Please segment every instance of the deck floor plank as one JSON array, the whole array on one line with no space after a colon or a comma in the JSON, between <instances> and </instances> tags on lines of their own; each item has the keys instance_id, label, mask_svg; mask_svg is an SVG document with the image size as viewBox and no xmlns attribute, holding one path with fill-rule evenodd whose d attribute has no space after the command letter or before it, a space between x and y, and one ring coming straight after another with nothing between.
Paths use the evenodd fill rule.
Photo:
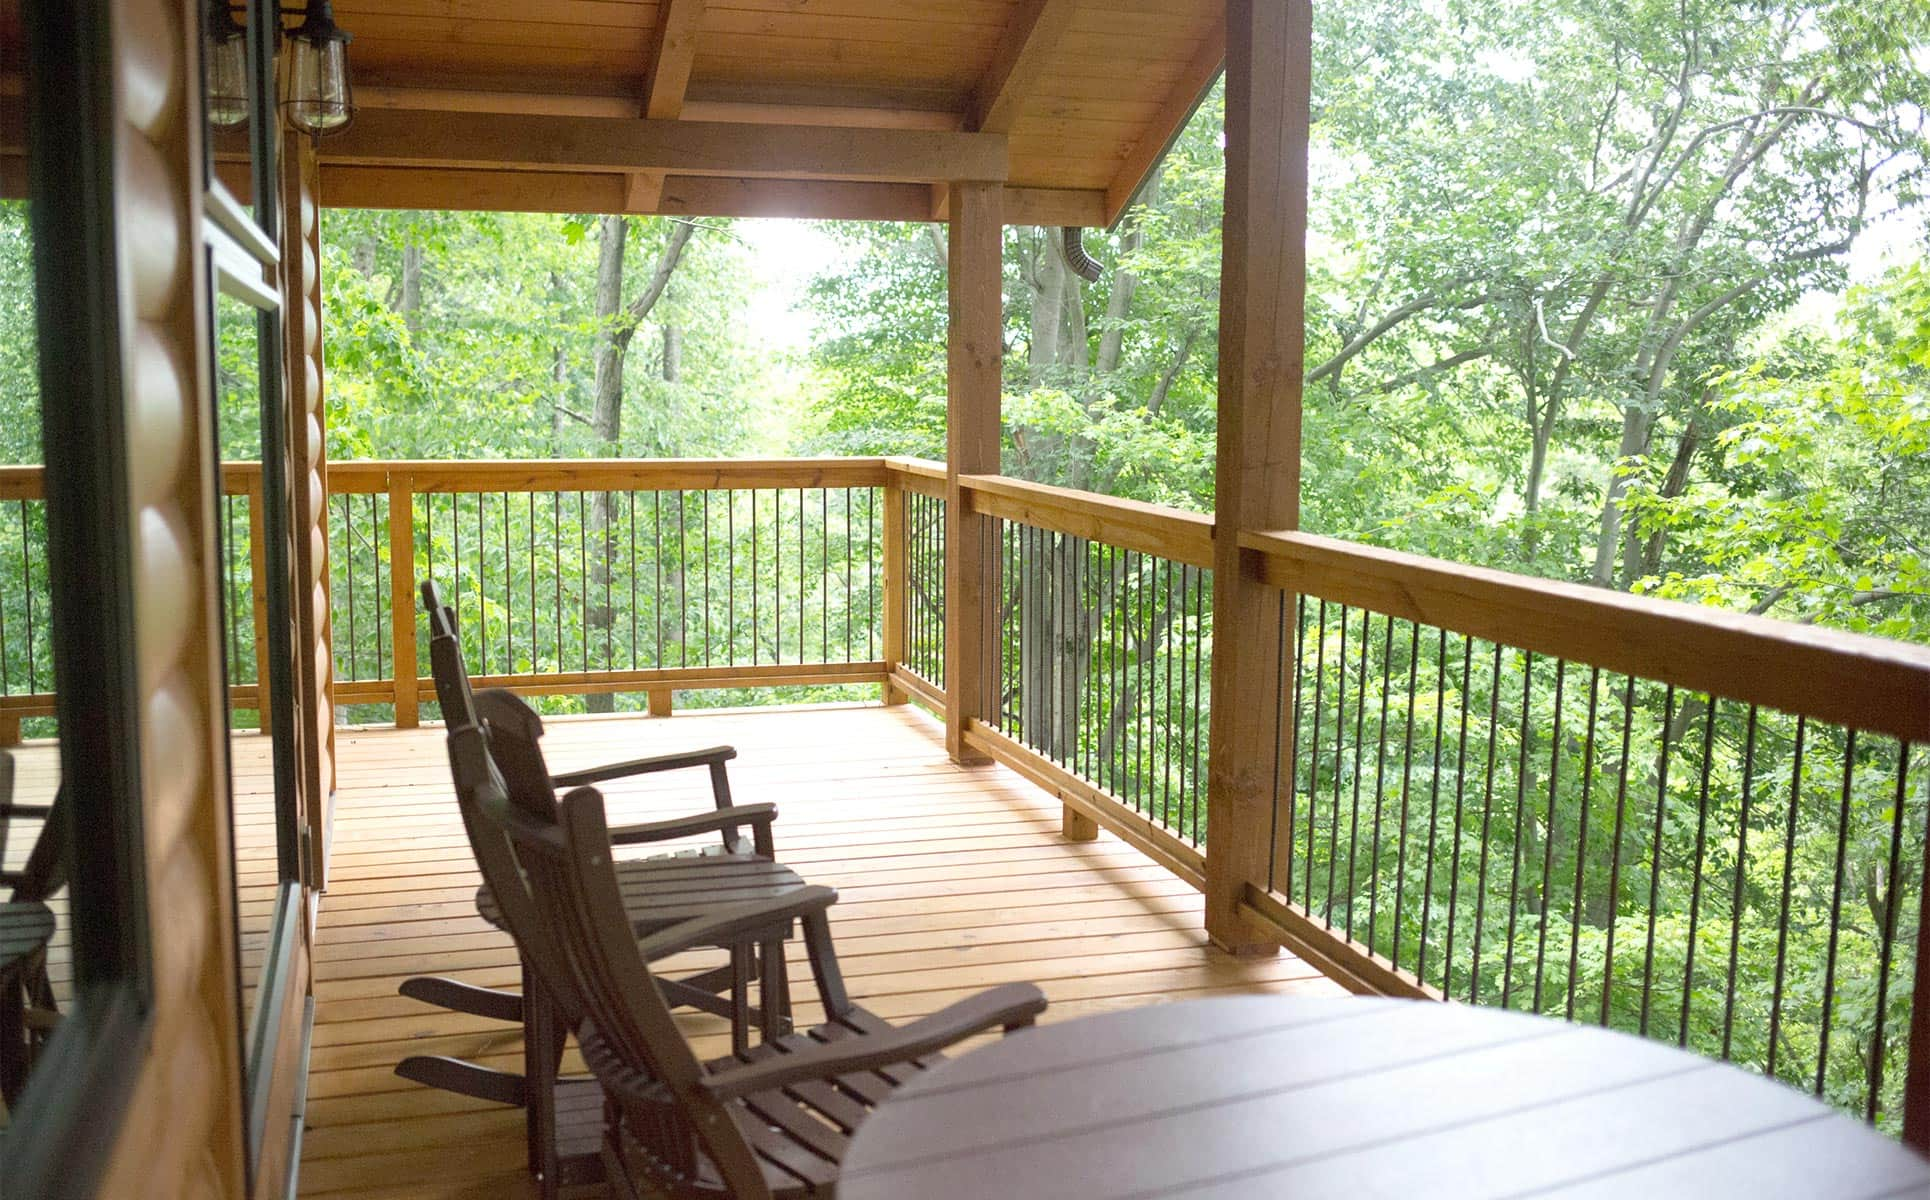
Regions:
<instances>
[{"instance_id":1,"label":"deck floor plank","mask_svg":"<svg viewBox=\"0 0 1930 1200\"><path fill-rule=\"evenodd\" d=\"M914 708L852 707L552 720L544 745L559 770L609 759L719 743L739 748L730 776L737 799L777 803L779 853L807 879L840 889L833 925L853 997L889 1019L912 1019L999 981L1036 980L1052 1002L1046 1021L1201 996L1261 992L1339 993L1338 987L1292 956L1236 961L1205 944L1198 894L1110 835L1088 844L1061 839L1057 801L1000 767L960 768L945 760L941 729ZM483 985L516 985L514 948L473 913L475 875L450 793L440 728L338 731L339 774L330 894L322 902L316 946L316 1025L300 1191L317 1198L534 1196L524 1172L521 1113L413 1085L392 1075L394 1063L413 1053L452 1053L512 1070L520 1066L520 1038L511 1027L430 1009L396 994L401 978L429 972ZM706 781L698 773L619 783L609 790L612 823L647 820L707 806ZM680 1020L700 1056L725 1052L728 1033L719 1018L685 1014ZM790 968L802 1018L816 1011L805 963L795 945Z\"/></svg>"}]
</instances>

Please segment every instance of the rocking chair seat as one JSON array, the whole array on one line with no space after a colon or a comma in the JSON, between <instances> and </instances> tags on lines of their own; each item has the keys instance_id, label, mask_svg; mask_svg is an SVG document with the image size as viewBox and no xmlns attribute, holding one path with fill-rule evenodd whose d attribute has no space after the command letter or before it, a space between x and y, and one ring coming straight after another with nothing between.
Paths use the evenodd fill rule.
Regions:
<instances>
[{"instance_id":1,"label":"rocking chair seat","mask_svg":"<svg viewBox=\"0 0 1930 1200\"><path fill-rule=\"evenodd\" d=\"M639 937L712 911L720 904L772 898L802 889L806 883L793 870L768 858L725 851L722 847L713 846L683 854L619 860L615 864L628 918ZM505 927L505 919L487 883L477 890L475 902L482 917L499 928Z\"/></svg>"}]
</instances>

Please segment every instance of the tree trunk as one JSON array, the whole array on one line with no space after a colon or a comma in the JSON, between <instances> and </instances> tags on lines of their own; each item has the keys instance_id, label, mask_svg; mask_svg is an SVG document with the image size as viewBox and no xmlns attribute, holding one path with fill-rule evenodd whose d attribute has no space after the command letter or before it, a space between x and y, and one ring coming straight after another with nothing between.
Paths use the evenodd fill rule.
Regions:
<instances>
[{"instance_id":1,"label":"tree trunk","mask_svg":"<svg viewBox=\"0 0 1930 1200\"><path fill-rule=\"evenodd\" d=\"M1059 361L1059 345L1063 324L1062 315L1065 270L1058 250L1054 248L1047 230L1042 230L1027 278L1031 294L1031 314L1028 356L1028 378L1033 386L1039 386L1051 376Z\"/></svg>"},{"instance_id":2,"label":"tree trunk","mask_svg":"<svg viewBox=\"0 0 1930 1200\"><path fill-rule=\"evenodd\" d=\"M623 216L605 216L600 223L600 249L595 301L596 336L595 387L591 421L602 454L613 458L621 453L623 374L627 351L636 331L666 290L694 228L685 222L675 225L645 289L627 305L622 303L624 261L630 222ZM598 594L611 592L612 563L617 550L612 521L611 495L598 492L592 506L590 538L601 550L591 570L586 643L591 652L601 643L608 657L614 656L615 613L612 605L598 602ZM588 711L609 712L614 706L609 695L588 696Z\"/></svg>"},{"instance_id":3,"label":"tree trunk","mask_svg":"<svg viewBox=\"0 0 1930 1200\"><path fill-rule=\"evenodd\" d=\"M1172 387L1188 361L1198 337L1198 330L1189 328L1185 333L1170 362L1156 382L1148 399L1147 408L1150 415L1157 416L1165 403Z\"/></svg>"},{"instance_id":4,"label":"tree trunk","mask_svg":"<svg viewBox=\"0 0 1930 1200\"><path fill-rule=\"evenodd\" d=\"M422 252L421 247L412 240L404 243L403 251L399 302L397 308L404 319L405 326L413 333L418 332L420 323Z\"/></svg>"},{"instance_id":5,"label":"tree trunk","mask_svg":"<svg viewBox=\"0 0 1930 1200\"><path fill-rule=\"evenodd\" d=\"M676 383L680 380L683 337L681 329L675 325L666 323L662 328L662 355L661 376L664 382Z\"/></svg>"},{"instance_id":6,"label":"tree trunk","mask_svg":"<svg viewBox=\"0 0 1930 1200\"><path fill-rule=\"evenodd\" d=\"M1085 281L1060 262L1060 272L1062 280L1061 307L1063 326L1059 346L1061 362L1069 378L1078 379L1090 368L1090 347L1088 339L1088 326L1084 305Z\"/></svg>"},{"instance_id":7,"label":"tree trunk","mask_svg":"<svg viewBox=\"0 0 1930 1200\"><path fill-rule=\"evenodd\" d=\"M1675 499L1682 495L1686 488L1701 441L1701 416L1699 412L1691 417L1678 442L1677 450L1661 492L1664 499ZM1651 534L1642 548L1640 562L1630 566L1630 578L1650 577L1659 573L1665 542L1665 530L1658 528Z\"/></svg>"},{"instance_id":8,"label":"tree trunk","mask_svg":"<svg viewBox=\"0 0 1930 1200\"><path fill-rule=\"evenodd\" d=\"M1129 218L1121 239L1119 265L1114 268L1095 366L1101 375L1117 371L1123 350L1124 327L1138 283L1137 275L1126 265L1129 258L1142 247L1144 238L1143 227L1135 211ZM1142 202L1149 207L1156 202L1162 168L1156 168L1142 191Z\"/></svg>"},{"instance_id":9,"label":"tree trunk","mask_svg":"<svg viewBox=\"0 0 1930 1200\"><path fill-rule=\"evenodd\" d=\"M629 227L627 218L608 214L601 219L598 268L594 302L596 336L592 428L604 457L615 457L620 443L624 360L629 338L619 330L624 263ZM611 559L615 551L612 534L610 493L598 492L592 500L590 542L599 549L586 583L590 590L585 633L586 642L609 646L615 623L613 608L599 602L612 580ZM586 709L593 713L614 712L614 697L604 692L586 696Z\"/></svg>"},{"instance_id":10,"label":"tree trunk","mask_svg":"<svg viewBox=\"0 0 1930 1200\"><path fill-rule=\"evenodd\" d=\"M1626 479L1620 466L1623 461L1641 454L1646 448L1652 424L1651 415L1637 404L1624 408L1622 433L1615 461L1611 466L1600 517L1597 543L1591 581L1597 586L1608 588L1615 586L1615 569L1621 533L1621 499L1626 490Z\"/></svg>"}]
</instances>

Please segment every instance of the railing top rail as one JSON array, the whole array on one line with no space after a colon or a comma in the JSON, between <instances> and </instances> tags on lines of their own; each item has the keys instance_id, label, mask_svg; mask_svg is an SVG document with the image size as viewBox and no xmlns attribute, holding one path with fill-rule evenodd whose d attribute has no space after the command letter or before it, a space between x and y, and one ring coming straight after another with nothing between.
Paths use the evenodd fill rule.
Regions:
<instances>
[{"instance_id":1,"label":"railing top rail","mask_svg":"<svg viewBox=\"0 0 1930 1200\"><path fill-rule=\"evenodd\" d=\"M640 490L693 491L768 488L872 487L889 485L890 479L883 457L821 458L641 459L593 459L461 461L413 460L345 462L330 463L330 491L386 490L388 476L406 475L414 492L494 492Z\"/></svg>"},{"instance_id":2,"label":"railing top rail","mask_svg":"<svg viewBox=\"0 0 1930 1200\"><path fill-rule=\"evenodd\" d=\"M1202 568L1212 567L1212 516L1163 506L1001 476L973 475L959 479L973 511L1141 552Z\"/></svg>"},{"instance_id":3,"label":"railing top rail","mask_svg":"<svg viewBox=\"0 0 1930 1200\"><path fill-rule=\"evenodd\" d=\"M464 460L351 460L331 462L326 469L329 494L374 494L388 491L391 476L406 476L415 492L493 492L643 490L697 491L760 488L878 487L892 484L892 473L883 457L820 457L812 458ZM43 497L43 468L37 465L0 465L0 500L31 500ZM224 487L241 492L260 471L259 462L235 461L221 464Z\"/></svg>"},{"instance_id":4,"label":"railing top rail","mask_svg":"<svg viewBox=\"0 0 1930 1200\"><path fill-rule=\"evenodd\" d=\"M1930 647L1684 603L1529 577L1304 533L1245 532L1240 540L1258 577L1273 586L1587 665L1920 743L1930 742Z\"/></svg>"}]
</instances>

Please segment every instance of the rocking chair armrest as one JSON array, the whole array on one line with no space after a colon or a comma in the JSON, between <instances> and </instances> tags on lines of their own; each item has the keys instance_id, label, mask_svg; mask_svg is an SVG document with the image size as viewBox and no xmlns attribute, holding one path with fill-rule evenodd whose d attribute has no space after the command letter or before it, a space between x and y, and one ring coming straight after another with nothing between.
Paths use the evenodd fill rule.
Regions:
<instances>
[{"instance_id":1,"label":"rocking chair armrest","mask_svg":"<svg viewBox=\"0 0 1930 1200\"><path fill-rule=\"evenodd\" d=\"M1039 988L1030 984L1008 984L992 988L928 1016L886 1032L842 1039L795 1053L778 1055L704 1077L701 1084L722 1101L811 1081L824 1080L915 1060L942 1050L966 1038L999 1027L1009 1030L1029 1026L1048 1005Z\"/></svg>"},{"instance_id":2,"label":"rocking chair armrest","mask_svg":"<svg viewBox=\"0 0 1930 1200\"><path fill-rule=\"evenodd\" d=\"M722 764L735 757L737 752L733 746L723 745L692 751L686 751L625 761L552 776L552 782L558 790L662 771Z\"/></svg>"},{"instance_id":3,"label":"rocking chair armrest","mask_svg":"<svg viewBox=\"0 0 1930 1200\"><path fill-rule=\"evenodd\" d=\"M777 818L776 806L768 802L730 807L705 813L656 821L614 827L609 830L612 845L621 846L656 842L722 830L741 825L766 828Z\"/></svg>"},{"instance_id":4,"label":"rocking chair armrest","mask_svg":"<svg viewBox=\"0 0 1930 1200\"><path fill-rule=\"evenodd\" d=\"M807 886L798 890L765 899L720 905L706 915L694 917L639 940L637 947L647 962L699 947L732 945L764 930L825 910L838 899L835 890L820 886Z\"/></svg>"}]
</instances>

